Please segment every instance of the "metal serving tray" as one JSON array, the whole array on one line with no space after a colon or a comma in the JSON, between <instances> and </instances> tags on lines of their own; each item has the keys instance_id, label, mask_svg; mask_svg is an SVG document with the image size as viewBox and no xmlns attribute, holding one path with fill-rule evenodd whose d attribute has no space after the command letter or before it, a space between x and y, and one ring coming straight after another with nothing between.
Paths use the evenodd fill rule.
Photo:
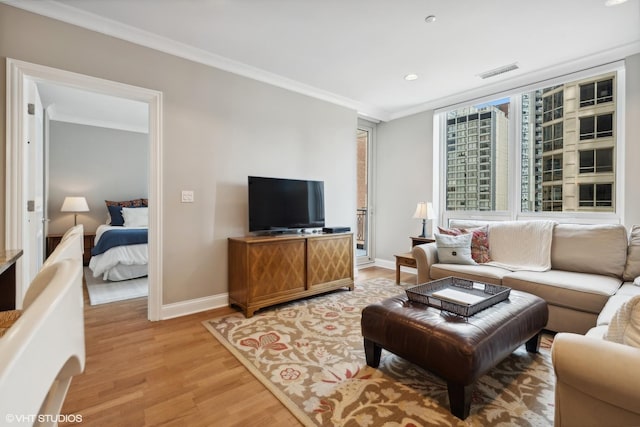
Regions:
<instances>
[{"instance_id":1,"label":"metal serving tray","mask_svg":"<svg viewBox=\"0 0 640 427\"><path fill-rule=\"evenodd\" d=\"M441 309L462 316L468 317L508 298L511 289L505 286L489 284L455 277L448 277L422 284L406 289L406 293L409 300Z\"/></svg>"}]
</instances>

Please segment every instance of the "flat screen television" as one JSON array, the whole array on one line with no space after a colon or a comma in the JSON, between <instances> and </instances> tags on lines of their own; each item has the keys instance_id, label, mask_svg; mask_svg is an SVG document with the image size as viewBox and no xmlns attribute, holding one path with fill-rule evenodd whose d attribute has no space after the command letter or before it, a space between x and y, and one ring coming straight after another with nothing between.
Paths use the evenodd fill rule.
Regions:
<instances>
[{"instance_id":1,"label":"flat screen television","mask_svg":"<svg viewBox=\"0 0 640 427\"><path fill-rule=\"evenodd\" d=\"M266 232L273 233L324 227L325 223L324 200L324 181L318 181L276 178L249 176L248 181L249 227L249 232Z\"/></svg>"}]
</instances>

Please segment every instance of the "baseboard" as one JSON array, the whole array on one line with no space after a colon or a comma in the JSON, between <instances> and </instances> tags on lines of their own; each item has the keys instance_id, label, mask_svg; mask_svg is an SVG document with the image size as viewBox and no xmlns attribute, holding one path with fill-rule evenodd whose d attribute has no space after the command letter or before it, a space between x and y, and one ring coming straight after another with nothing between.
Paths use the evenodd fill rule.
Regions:
<instances>
[{"instance_id":1,"label":"baseboard","mask_svg":"<svg viewBox=\"0 0 640 427\"><path fill-rule=\"evenodd\" d=\"M216 295L169 304L163 305L161 308L160 319L164 320L183 316L214 309L228 306L228 293Z\"/></svg>"},{"instance_id":2,"label":"baseboard","mask_svg":"<svg viewBox=\"0 0 640 427\"><path fill-rule=\"evenodd\" d=\"M395 261L388 260L376 258L375 261L375 266L387 269L394 270L395 270L396 266ZM401 266L401 272L411 273L413 274L417 274L417 270L415 268L409 267Z\"/></svg>"}]
</instances>

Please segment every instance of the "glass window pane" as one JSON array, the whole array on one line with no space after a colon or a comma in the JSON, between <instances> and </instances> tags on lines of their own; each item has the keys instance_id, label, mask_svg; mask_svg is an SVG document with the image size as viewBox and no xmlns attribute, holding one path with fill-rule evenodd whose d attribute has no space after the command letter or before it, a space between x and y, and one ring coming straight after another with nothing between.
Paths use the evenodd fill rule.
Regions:
<instances>
[{"instance_id":1,"label":"glass window pane","mask_svg":"<svg viewBox=\"0 0 640 427\"><path fill-rule=\"evenodd\" d=\"M601 115L597 117L597 137L605 137L612 136L613 124L613 116L610 114L604 114L606 115Z\"/></svg>"},{"instance_id":2,"label":"glass window pane","mask_svg":"<svg viewBox=\"0 0 640 427\"><path fill-rule=\"evenodd\" d=\"M580 140L591 139L595 138L595 128L594 117L593 116L587 117L580 118Z\"/></svg>"},{"instance_id":3,"label":"glass window pane","mask_svg":"<svg viewBox=\"0 0 640 427\"><path fill-rule=\"evenodd\" d=\"M611 102L613 99L613 79L608 79L598 82L597 87L597 102L600 103Z\"/></svg>"},{"instance_id":4,"label":"glass window pane","mask_svg":"<svg viewBox=\"0 0 640 427\"><path fill-rule=\"evenodd\" d=\"M594 172L594 151L590 150L585 151L579 151L579 167L580 173L589 173Z\"/></svg>"},{"instance_id":5,"label":"glass window pane","mask_svg":"<svg viewBox=\"0 0 640 427\"><path fill-rule=\"evenodd\" d=\"M596 151L596 172L613 172L613 149L600 149Z\"/></svg>"},{"instance_id":6,"label":"glass window pane","mask_svg":"<svg viewBox=\"0 0 640 427\"><path fill-rule=\"evenodd\" d=\"M580 85L580 107L594 105L595 91L595 83L590 83L588 84Z\"/></svg>"}]
</instances>

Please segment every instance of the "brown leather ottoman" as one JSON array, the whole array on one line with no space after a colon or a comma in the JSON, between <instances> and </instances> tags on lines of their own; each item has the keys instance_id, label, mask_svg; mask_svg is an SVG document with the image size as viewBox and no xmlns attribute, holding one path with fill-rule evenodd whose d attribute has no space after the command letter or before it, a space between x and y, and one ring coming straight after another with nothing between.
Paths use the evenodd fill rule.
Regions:
<instances>
[{"instance_id":1,"label":"brown leather ottoman","mask_svg":"<svg viewBox=\"0 0 640 427\"><path fill-rule=\"evenodd\" d=\"M434 373L447 381L451 413L464 420L469 414L472 388L475 381L525 342L528 352L537 352L540 338L540 332L547 322L548 310L546 302L539 297L519 291L511 290L509 298L470 317L462 317L422 304L409 301L406 295L400 295L366 307L362 313L361 324L367 364L375 368L379 365L382 348Z\"/></svg>"}]
</instances>

